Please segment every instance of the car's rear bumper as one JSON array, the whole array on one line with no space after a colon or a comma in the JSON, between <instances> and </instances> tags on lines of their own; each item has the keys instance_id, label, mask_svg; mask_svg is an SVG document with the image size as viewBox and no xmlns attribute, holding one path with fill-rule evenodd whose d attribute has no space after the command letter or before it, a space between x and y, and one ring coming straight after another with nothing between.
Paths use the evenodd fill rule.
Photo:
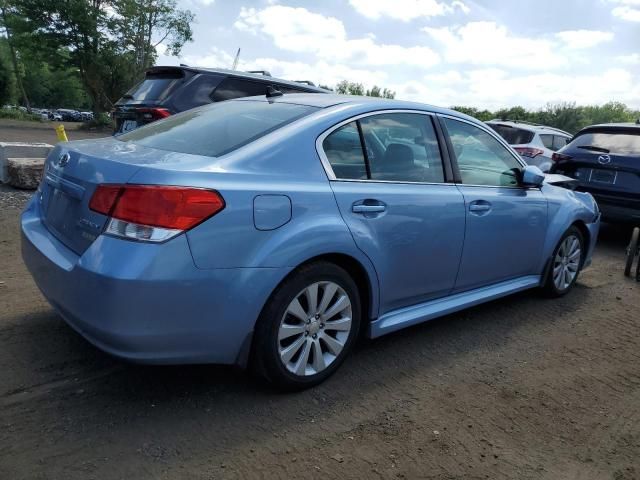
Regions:
<instances>
[{"instance_id":1,"label":"car's rear bumper","mask_svg":"<svg viewBox=\"0 0 640 480\"><path fill-rule=\"evenodd\" d=\"M31 201L22 216L22 253L24 261L41 291L58 313L77 331L97 347L115 356L142 363L217 363L226 364L243 363L255 322L266 299L289 270L278 268L215 269L199 270L194 264L184 235L160 245L140 243L101 236L79 257L55 238L40 221L37 202Z\"/></svg>"},{"instance_id":2,"label":"car's rear bumper","mask_svg":"<svg viewBox=\"0 0 640 480\"><path fill-rule=\"evenodd\" d=\"M596 194L593 194L599 206L604 221L619 222L629 222L636 223L640 222L640 201L628 201L625 199L617 198L613 198Z\"/></svg>"}]
</instances>

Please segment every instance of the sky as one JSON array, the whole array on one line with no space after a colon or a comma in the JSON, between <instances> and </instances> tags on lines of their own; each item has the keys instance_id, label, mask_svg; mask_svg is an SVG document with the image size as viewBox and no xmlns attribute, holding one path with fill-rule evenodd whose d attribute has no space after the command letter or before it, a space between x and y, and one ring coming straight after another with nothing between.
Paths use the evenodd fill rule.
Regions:
<instances>
[{"instance_id":1,"label":"sky","mask_svg":"<svg viewBox=\"0 0 640 480\"><path fill-rule=\"evenodd\" d=\"M572 102L582 105L619 101L640 109L640 0L332 0L314 1L292 0L178 0L178 6L196 13L196 22L192 25L194 41L185 45L179 58L165 56L160 44L157 64L231 68L237 49L241 48L238 70L268 70L274 76L292 80L309 80L317 84L333 86L343 79L388 88L396 92L396 98L417 101L445 107L459 105L493 109L518 105L533 109L543 108L547 103Z\"/></svg>"}]
</instances>

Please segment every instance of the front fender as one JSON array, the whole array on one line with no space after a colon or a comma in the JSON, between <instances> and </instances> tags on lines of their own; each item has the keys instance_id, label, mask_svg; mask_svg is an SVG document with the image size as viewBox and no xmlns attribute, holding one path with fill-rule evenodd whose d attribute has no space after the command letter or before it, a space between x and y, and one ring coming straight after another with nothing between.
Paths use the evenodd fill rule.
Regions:
<instances>
[{"instance_id":1,"label":"front fender","mask_svg":"<svg viewBox=\"0 0 640 480\"><path fill-rule=\"evenodd\" d=\"M547 264L551 257L562 236L573 223L581 222L586 227L588 248L585 256L584 265L589 265L596 242L599 229L600 217L596 202L589 193L577 192L547 184L541 189L548 201L548 224L539 271L544 272Z\"/></svg>"}]
</instances>

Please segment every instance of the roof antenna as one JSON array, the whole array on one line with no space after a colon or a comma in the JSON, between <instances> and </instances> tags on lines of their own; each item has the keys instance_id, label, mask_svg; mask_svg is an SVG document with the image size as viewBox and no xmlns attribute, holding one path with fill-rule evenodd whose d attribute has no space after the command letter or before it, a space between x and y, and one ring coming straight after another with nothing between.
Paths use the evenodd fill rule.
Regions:
<instances>
[{"instance_id":1,"label":"roof antenna","mask_svg":"<svg viewBox=\"0 0 640 480\"><path fill-rule=\"evenodd\" d=\"M231 70L236 70L237 68L238 63L241 49L239 47L238 49L232 65Z\"/></svg>"},{"instance_id":2,"label":"roof antenna","mask_svg":"<svg viewBox=\"0 0 640 480\"><path fill-rule=\"evenodd\" d=\"M283 96L283 92L282 92L271 85L270 84L267 88L266 95L267 98L270 98Z\"/></svg>"}]
</instances>

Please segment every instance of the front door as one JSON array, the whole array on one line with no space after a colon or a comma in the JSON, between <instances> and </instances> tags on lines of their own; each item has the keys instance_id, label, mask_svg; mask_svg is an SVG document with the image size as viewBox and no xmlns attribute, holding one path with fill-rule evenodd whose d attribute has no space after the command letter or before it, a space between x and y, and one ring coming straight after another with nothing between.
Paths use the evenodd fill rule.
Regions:
<instances>
[{"instance_id":1,"label":"front door","mask_svg":"<svg viewBox=\"0 0 640 480\"><path fill-rule=\"evenodd\" d=\"M519 185L519 172L523 167L510 151L491 134L470 123L442 117L453 148L461 181L459 188L464 198L466 214L466 233L460 269L454 291L464 291L527 275L540 275L539 269L547 225L547 202L539 188L526 188Z\"/></svg>"},{"instance_id":2,"label":"front door","mask_svg":"<svg viewBox=\"0 0 640 480\"><path fill-rule=\"evenodd\" d=\"M371 115L349 123L332 132L323 142L323 149L336 177L331 183L340 211L351 232L358 247L370 258L376 269L380 286L380 315L396 309L447 295L454 286L463 244L465 216L463 195L454 184L445 182L440 151L431 115L398 112Z\"/></svg>"}]
</instances>

